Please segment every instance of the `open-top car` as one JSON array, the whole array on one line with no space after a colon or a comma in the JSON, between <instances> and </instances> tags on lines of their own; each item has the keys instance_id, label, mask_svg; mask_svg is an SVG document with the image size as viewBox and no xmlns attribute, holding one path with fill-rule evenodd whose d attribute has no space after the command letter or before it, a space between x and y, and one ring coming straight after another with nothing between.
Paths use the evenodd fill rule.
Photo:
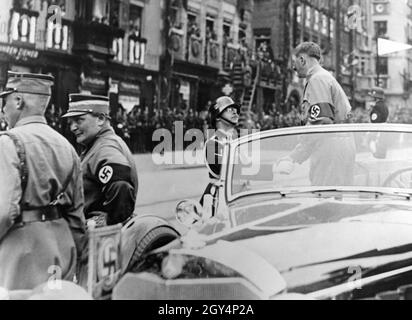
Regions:
<instances>
[{"instance_id":1,"label":"open-top car","mask_svg":"<svg viewBox=\"0 0 412 320\"><path fill-rule=\"evenodd\" d=\"M179 204L179 218L192 226L188 233L164 247L146 254L133 266L133 273L126 274L115 287L113 295L114 299L200 299L204 300L231 299L281 299L285 298L312 299L409 299L411 294L412 272L412 125L343 125L303 127L265 132L243 137L226 145L220 181L215 183L219 191L215 203L216 211L212 219L205 219L197 205L188 201Z\"/></svg>"}]
</instances>

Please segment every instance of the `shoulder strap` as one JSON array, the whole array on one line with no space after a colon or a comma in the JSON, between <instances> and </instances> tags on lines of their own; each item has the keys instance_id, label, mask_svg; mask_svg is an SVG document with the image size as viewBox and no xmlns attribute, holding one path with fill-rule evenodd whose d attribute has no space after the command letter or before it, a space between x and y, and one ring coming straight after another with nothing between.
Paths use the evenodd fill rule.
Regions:
<instances>
[{"instance_id":1,"label":"shoulder strap","mask_svg":"<svg viewBox=\"0 0 412 320\"><path fill-rule=\"evenodd\" d=\"M17 154L19 159L19 168L21 181L22 195L23 200L23 196L26 189L28 177L28 170L26 160L26 155L24 145L15 133L8 131L4 132L1 132L0 135L6 135L12 140L15 145Z\"/></svg>"}]
</instances>

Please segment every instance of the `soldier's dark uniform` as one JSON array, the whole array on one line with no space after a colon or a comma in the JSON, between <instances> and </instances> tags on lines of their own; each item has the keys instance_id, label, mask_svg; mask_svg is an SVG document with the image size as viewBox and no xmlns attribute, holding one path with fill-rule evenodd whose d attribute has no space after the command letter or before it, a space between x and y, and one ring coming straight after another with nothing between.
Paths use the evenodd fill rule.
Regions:
<instances>
[{"instance_id":1,"label":"soldier's dark uniform","mask_svg":"<svg viewBox=\"0 0 412 320\"><path fill-rule=\"evenodd\" d=\"M375 103L373 104L372 109L370 113L370 121L375 124L384 123L388 121L389 115L389 110L384 100L385 98L385 94L383 89L377 87L372 89L368 94L375 99ZM379 159L386 159L388 149L391 144L391 136L387 134L375 133L371 133L367 136L369 145L374 156Z\"/></svg>"},{"instance_id":2,"label":"soldier's dark uniform","mask_svg":"<svg viewBox=\"0 0 412 320\"><path fill-rule=\"evenodd\" d=\"M225 144L238 136L235 129L235 124L232 124L233 128L227 132L221 130L217 130L214 136L213 136L206 142L204 151L205 155L205 162L208 169L210 182L206 188L202 197L200 203L206 210L210 210L211 215L215 215L215 205L217 194L217 190L216 183L219 181L223 162L223 153ZM224 97L219 99L218 98L216 105L212 106L210 111L212 119L212 125L216 127L216 121L227 108L234 107L240 112L240 107L234 103L234 101L228 97Z\"/></svg>"},{"instance_id":3,"label":"soldier's dark uniform","mask_svg":"<svg viewBox=\"0 0 412 320\"><path fill-rule=\"evenodd\" d=\"M102 212L106 214L107 224L112 225L119 223L123 223L133 214L138 187L138 180L137 171L134 160L130 151L125 142L118 136L117 136L112 128L108 127L101 130L92 142L86 146L85 150L81 153L81 161L83 174L85 203L85 213L87 220ZM108 97L103 97L74 94L70 96L70 101L68 113L62 117L74 117L86 113L104 114L108 115L109 105ZM93 105L93 101L99 101L107 102L107 106Z\"/></svg>"}]
</instances>

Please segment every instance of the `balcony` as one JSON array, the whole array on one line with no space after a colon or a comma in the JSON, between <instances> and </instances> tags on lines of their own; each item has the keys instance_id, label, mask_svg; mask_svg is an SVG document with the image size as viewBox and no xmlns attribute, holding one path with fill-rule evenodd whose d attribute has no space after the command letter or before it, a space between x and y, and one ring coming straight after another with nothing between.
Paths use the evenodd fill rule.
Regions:
<instances>
[{"instance_id":1,"label":"balcony","mask_svg":"<svg viewBox=\"0 0 412 320\"><path fill-rule=\"evenodd\" d=\"M19 9L17 10L11 10L10 33L10 41L20 46L27 47L34 47L36 42L37 28L37 21L39 13L31 10L25 9Z\"/></svg>"},{"instance_id":2,"label":"balcony","mask_svg":"<svg viewBox=\"0 0 412 320\"><path fill-rule=\"evenodd\" d=\"M144 66L145 63L146 49L147 40L139 37L134 36L130 36L132 37L129 37L129 63L135 65Z\"/></svg>"},{"instance_id":3,"label":"balcony","mask_svg":"<svg viewBox=\"0 0 412 320\"><path fill-rule=\"evenodd\" d=\"M114 54L114 56L113 60L116 62L122 63L123 61L123 39L122 37L118 37L113 39L112 50Z\"/></svg>"},{"instance_id":4,"label":"balcony","mask_svg":"<svg viewBox=\"0 0 412 320\"><path fill-rule=\"evenodd\" d=\"M73 51L80 54L90 55L97 59L104 60L114 58L115 55L113 51L113 39L123 38L125 33L124 30L105 24L97 22L77 21L73 23L74 41Z\"/></svg>"},{"instance_id":5,"label":"balcony","mask_svg":"<svg viewBox=\"0 0 412 320\"><path fill-rule=\"evenodd\" d=\"M62 23L57 23L47 20L46 43L46 47L51 50L63 51L67 51L69 47L69 21L62 21Z\"/></svg>"}]
</instances>

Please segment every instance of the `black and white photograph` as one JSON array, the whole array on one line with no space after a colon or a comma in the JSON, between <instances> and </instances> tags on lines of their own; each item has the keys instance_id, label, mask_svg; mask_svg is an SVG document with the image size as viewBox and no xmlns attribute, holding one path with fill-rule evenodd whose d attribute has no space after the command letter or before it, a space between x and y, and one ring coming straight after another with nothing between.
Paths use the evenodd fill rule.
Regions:
<instances>
[{"instance_id":1,"label":"black and white photograph","mask_svg":"<svg viewBox=\"0 0 412 320\"><path fill-rule=\"evenodd\" d=\"M147 301L153 319L228 317L250 319L260 313L256 301L412 300L412 0L0 0L0 300L52 300Z\"/></svg>"}]
</instances>

